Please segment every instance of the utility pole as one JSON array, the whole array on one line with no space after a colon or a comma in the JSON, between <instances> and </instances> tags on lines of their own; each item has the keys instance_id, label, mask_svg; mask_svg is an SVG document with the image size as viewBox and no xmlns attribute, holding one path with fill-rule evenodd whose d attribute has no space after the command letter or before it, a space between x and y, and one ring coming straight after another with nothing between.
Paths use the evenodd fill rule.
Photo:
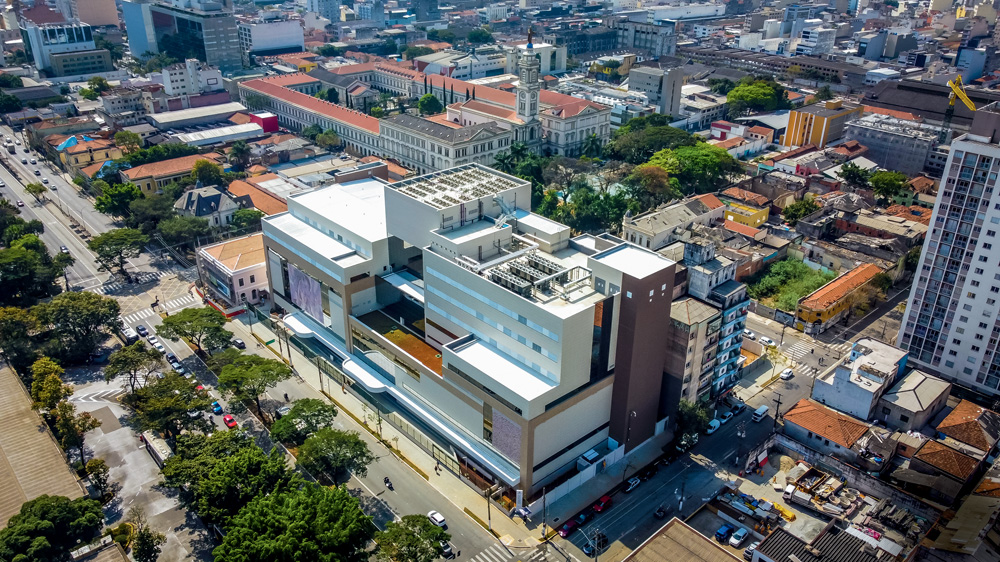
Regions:
<instances>
[{"instance_id":1,"label":"utility pole","mask_svg":"<svg viewBox=\"0 0 1000 562\"><path fill-rule=\"evenodd\" d=\"M690 462L683 462L684 467L681 485L678 496L678 517L682 516L685 489L687 477L687 470L690 468L691 464Z\"/></svg>"},{"instance_id":2,"label":"utility pole","mask_svg":"<svg viewBox=\"0 0 1000 562\"><path fill-rule=\"evenodd\" d=\"M736 465L738 469L739 464L739 460L742 455L743 443L746 436L745 430L746 428L746 421L741 421L737 426L736 436L738 439L738 444L737 455L735 461Z\"/></svg>"},{"instance_id":3,"label":"utility pole","mask_svg":"<svg viewBox=\"0 0 1000 562\"><path fill-rule=\"evenodd\" d=\"M773 427L776 431L778 419L780 414L781 398L781 393L776 393L776 398L774 399L776 403L776 409L774 417L774 425Z\"/></svg>"},{"instance_id":4,"label":"utility pole","mask_svg":"<svg viewBox=\"0 0 1000 562\"><path fill-rule=\"evenodd\" d=\"M486 500L488 515L488 529L492 532L491 514L490 499L490 493L492 492L488 489L484 491L484 495Z\"/></svg>"}]
</instances>

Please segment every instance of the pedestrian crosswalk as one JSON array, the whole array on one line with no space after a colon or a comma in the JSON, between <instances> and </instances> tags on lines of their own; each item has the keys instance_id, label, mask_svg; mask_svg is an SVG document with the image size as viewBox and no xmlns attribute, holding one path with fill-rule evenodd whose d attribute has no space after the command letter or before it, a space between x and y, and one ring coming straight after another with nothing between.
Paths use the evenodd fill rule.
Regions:
<instances>
[{"instance_id":1,"label":"pedestrian crosswalk","mask_svg":"<svg viewBox=\"0 0 1000 562\"><path fill-rule=\"evenodd\" d=\"M163 307L169 310L180 308L184 308L192 304L194 304L199 301L192 295L189 294L183 297L170 300L163 304Z\"/></svg>"},{"instance_id":2,"label":"pedestrian crosswalk","mask_svg":"<svg viewBox=\"0 0 1000 562\"><path fill-rule=\"evenodd\" d=\"M118 388L99 391L72 396L70 400L74 402L112 402L117 401L118 397L125 393L124 389Z\"/></svg>"},{"instance_id":3,"label":"pedestrian crosswalk","mask_svg":"<svg viewBox=\"0 0 1000 562\"><path fill-rule=\"evenodd\" d=\"M489 548L478 553L471 558L471 562L547 562L551 561L568 562L579 562L576 557L562 549L557 552L551 545L548 549L534 548L507 548L499 544L494 544Z\"/></svg>"},{"instance_id":4,"label":"pedestrian crosswalk","mask_svg":"<svg viewBox=\"0 0 1000 562\"><path fill-rule=\"evenodd\" d=\"M116 281L90 288L89 290L98 294L109 295L113 295L124 288L153 282L161 277L174 274L174 271L141 272L132 274L133 279L133 283L127 283L123 281Z\"/></svg>"},{"instance_id":5,"label":"pedestrian crosswalk","mask_svg":"<svg viewBox=\"0 0 1000 562\"><path fill-rule=\"evenodd\" d=\"M790 358L798 360L810 355L824 356L824 348L827 350L835 351L841 354L849 350L852 344L848 342L836 345L825 345L820 344L814 345L801 341L797 341L789 347L783 347L782 351ZM816 353L812 353L815 348Z\"/></svg>"},{"instance_id":6,"label":"pedestrian crosswalk","mask_svg":"<svg viewBox=\"0 0 1000 562\"><path fill-rule=\"evenodd\" d=\"M127 315L122 316L122 318L128 325L133 323L152 316L157 313L151 309L142 309L137 312Z\"/></svg>"},{"instance_id":7,"label":"pedestrian crosswalk","mask_svg":"<svg viewBox=\"0 0 1000 562\"><path fill-rule=\"evenodd\" d=\"M503 545L495 544L472 557L472 562L509 562L511 559L511 554Z\"/></svg>"},{"instance_id":8,"label":"pedestrian crosswalk","mask_svg":"<svg viewBox=\"0 0 1000 562\"><path fill-rule=\"evenodd\" d=\"M199 302L197 298L189 294L185 296L174 299L162 304L160 308L169 312L174 312L183 308L187 308ZM150 307L127 315L123 315L122 318L126 323L130 324L155 315L157 312Z\"/></svg>"}]
</instances>

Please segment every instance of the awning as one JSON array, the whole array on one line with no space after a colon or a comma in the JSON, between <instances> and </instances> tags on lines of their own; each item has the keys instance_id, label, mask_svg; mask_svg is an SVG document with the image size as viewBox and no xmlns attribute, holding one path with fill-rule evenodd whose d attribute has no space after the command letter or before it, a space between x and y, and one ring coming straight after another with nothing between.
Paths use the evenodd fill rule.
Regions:
<instances>
[{"instance_id":1,"label":"awning","mask_svg":"<svg viewBox=\"0 0 1000 562\"><path fill-rule=\"evenodd\" d=\"M405 271L393 273L382 277L382 279L401 291L405 295L422 304L424 303L424 290L422 280Z\"/></svg>"},{"instance_id":2,"label":"awning","mask_svg":"<svg viewBox=\"0 0 1000 562\"><path fill-rule=\"evenodd\" d=\"M315 321L300 312L284 316L283 320L286 327L299 337L317 339L326 347L337 354L343 361L342 370L349 376L371 392L378 393L385 392L389 385L382 377L362 364L357 362L349 355L326 336L325 331L317 325Z\"/></svg>"}]
</instances>

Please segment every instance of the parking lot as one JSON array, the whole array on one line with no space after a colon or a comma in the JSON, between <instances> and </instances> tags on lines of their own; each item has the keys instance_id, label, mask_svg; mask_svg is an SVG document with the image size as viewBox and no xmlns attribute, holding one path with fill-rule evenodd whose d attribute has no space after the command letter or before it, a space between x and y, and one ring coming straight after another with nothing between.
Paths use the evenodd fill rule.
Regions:
<instances>
[{"instance_id":1,"label":"parking lot","mask_svg":"<svg viewBox=\"0 0 1000 562\"><path fill-rule=\"evenodd\" d=\"M703 535L713 540L717 531L727 522L705 506L689 518L686 523L698 531ZM720 543L716 541L720 546L737 558L743 559L743 553L750 544L759 539L753 538L751 534L747 539L743 541L740 547L733 547L729 545L728 541Z\"/></svg>"}]
</instances>

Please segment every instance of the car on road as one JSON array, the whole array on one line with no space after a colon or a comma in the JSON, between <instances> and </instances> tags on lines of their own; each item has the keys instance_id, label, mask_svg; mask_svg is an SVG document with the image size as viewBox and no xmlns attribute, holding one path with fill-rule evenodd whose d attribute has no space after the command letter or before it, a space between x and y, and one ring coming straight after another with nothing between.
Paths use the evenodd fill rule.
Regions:
<instances>
[{"instance_id":1,"label":"car on road","mask_svg":"<svg viewBox=\"0 0 1000 562\"><path fill-rule=\"evenodd\" d=\"M281 415L282 416L284 416L289 414L292 408L289 406L281 406L283 407L277 409L277 413Z\"/></svg>"},{"instance_id":2,"label":"car on road","mask_svg":"<svg viewBox=\"0 0 1000 562\"><path fill-rule=\"evenodd\" d=\"M36 164L37 162L38 161L34 158L31 158L30 161L31 164Z\"/></svg>"},{"instance_id":3,"label":"car on road","mask_svg":"<svg viewBox=\"0 0 1000 562\"><path fill-rule=\"evenodd\" d=\"M707 430L705 431L706 435L710 435L716 432L721 426L721 422L717 419L712 419L709 423Z\"/></svg>"},{"instance_id":4,"label":"car on road","mask_svg":"<svg viewBox=\"0 0 1000 562\"><path fill-rule=\"evenodd\" d=\"M597 554L607 548L608 542L607 536L603 533L598 531L593 538L589 538L582 548L583 553L587 556L592 558Z\"/></svg>"},{"instance_id":5,"label":"car on road","mask_svg":"<svg viewBox=\"0 0 1000 562\"><path fill-rule=\"evenodd\" d=\"M167 353L165 357L170 364L177 363L179 363L177 358L175 354L171 353Z\"/></svg>"},{"instance_id":6,"label":"car on road","mask_svg":"<svg viewBox=\"0 0 1000 562\"><path fill-rule=\"evenodd\" d=\"M759 545L759 541L754 541L756 542L751 543L743 553L743 557L745 561L750 562L752 561L754 552Z\"/></svg>"},{"instance_id":7,"label":"car on road","mask_svg":"<svg viewBox=\"0 0 1000 562\"><path fill-rule=\"evenodd\" d=\"M238 338L237 338L232 341L233 346L239 349L246 349L246 345L244 341Z\"/></svg>"},{"instance_id":8,"label":"car on road","mask_svg":"<svg viewBox=\"0 0 1000 562\"><path fill-rule=\"evenodd\" d=\"M443 515L436 511L430 511L427 515L431 522L435 525L442 528L447 528L446 520Z\"/></svg>"},{"instance_id":9,"label":"car on road","mask_svg":"<svg viewBox=\"0 0 1000 562\"><path fill-rule=\"evenodd\" d=\"M756 338L756 334L752 331L748 329L744 329L743 332L744 337L745 337L751 340L755 340Z\"/></svg>"},{"instance_id":10,"label":"car on road","mask_svg":"<svg viewBox=\"0 0 1000 562\"><path fill-rule=\"evenodd\" d=\"M565 538L567 537L577 528L578 524L575 519L570 519L561 526L558 531L559 536Z\"/></svg>"},{"instance_id":11,"label":"car on road","mask_svg":"<svg viewBox=\"0 0 1000 562\"><path fill-rule=\"evenodd\" d=\"M41 181L44 184L48 184L49 182L49 180L47 178L43 177L42 176Z\"/></svg>"},{"instance_id":12,"label":"car on road","mask_svg":"<svg viewBox=\"0 0 1000 562\"><path fill-rule=\"evenodd\" d=\"M143 325L136 325L135 330L140 336L145 337L149 334L149 332L147 328Z\"/></svg>"},{"instance_id":13,"label":"car on road","mask_svg":"<svg viewBox=\"0 0 1000 562\"><path fill-rule=\"evenodd\" d=\"M165 348L162 344L162 343L158 341L152 344L152 345L154 349L161 353L165 353L166 352Z\"/></svg>"},{"instance_id":14,"label":"car on road","mask_svg":"<svg viewBox=\"0 0 1000 562\"><path fill-rule=\"evenodd\" d=\"M731 419L735 416L734 415L732 411L728 412L723 413L719 419L720 423L724 425L725 424Z\"/></svg>"},{"instance_id":15,"label":"car on road","mask_svg":"<svg viewBox=\"0 0 1000 562\"><path fill-rule=\"evenodd\" d=\"M25 146L23 149L23 152L26 153L30 153L30 151L29 147Z\"/></svg>"},{"instance_id":16,"label":"car on road","mask_svg":"<svg viewBox=\"0 0 1000 562\"><path fill-rule=\"evenodd\" d=\"M70 252L67 246L63 245L59 247L61 248L60 249L61 253L67 254L71 253Z\"/></svg>"},{"instance_id":17,"label":"car on road","mask_svg":"<svg viewBox=\"0 0 1000 562\"><path fill-rule=\"evenodd\" d=\"M22 165L23 164L27 164L28 162L29 161L25 158L21 158Z\"/></svg>"},{"instance_id":18,"label":"car on road","mask_svg":"<svg viewBox=\"0 0 1000 562\"><path fill-rule=\"evenodd\" d=\"M234 428L238 425L233 415L227 413L223 418L224 424L229 428Z\"/></svg>"},{"instance_id":19,"label":"car on road","mask_svg":"<svg viewBox=\"0 0 1000 562\"><path fill-rule=\"evenodd\" d=\"M172 369L182 375L185 371L183 366L178 362L172 362L170 365Z\"/></svg>"},{"instance_id":20,"label":"car on road","mask_svg":"<svg viewBox=\"0 0 1000 562\"><path fill-rule=\"evenodd\" d=\"M455 557L455 553L453 548L451 544L447 541L440 541L441 553L444 558L450 559Z\"/></svg>"},{"instance_id":21,"label":"car on road","mask_svg":"<svg viewBox=\"0 0 1000 562\"><path fill-rule=\"evenodd\" d=\"M157 337L156 336L152 334L147 334L146 339L150 344L154 344L158 342L159 341Z\"/></svg>"},{"instance_id":22,"label":"car on road","mask_svg":"<svg viewBox=\"0 0 1000 562\"><path fill-rule=\"evenodd\" d=\"M600 498L592 507L593 511L599 513L600 513L611 507L612 502L612 498L606 494Z\"/></svg>"},{"instance_id":23,"label":"car on road","mask_svg":"<svg viewBox=\"0 0 1000 562\"><path fill-rule=\"evenodd\" d=\"M638 475L642 481L646 481L656 475L658 471L657 463L655 463L650 465L645 469Z\"/></svg>"},{"instance_id":24,"label":"car on road","mask_svg":"<svg viewBox=\"0 0 1000 562\"><path fill-rule=\"evenodd\" d=\"M574 519L577 521L578 525L582 525L588 521L593 518L594 514L593 511L589 509L585 509L585 510L579 513Z\"/></svg>"},{"instance_id":25,"label":"car on road","mask_svg":"<svg viewBox=\"0 0 1000 562\"><path fill-rule=\"evenodd\" d=\"M734 415L737 415L741 413L746 410L746 404L742 402L741 402L734 405L733 405L731 410Z\"/></svg>"},{"instance_id":26,"label":"car on road","mask_svg":"<svg viewBox=\"0 0 1000 562\"><path fill-rule=\"evenodd\" d=\"M37 176L40 176L41 172L39 171L41 170L35 169L33 173Z\"/></svg>"},{"instance_id":27,"label":"car on road","mask_svg":"<svg viewBox=\"0 0 1000 562\"><path fill-rule=\"evenodd\" d=\"M794 375L793 370L790 368L785 368L780 374L781 381L782 380L787 380L791 379Z\"/></svg>"},{"instance_id":28,"label":"car on road","mask_svg":"<svg viewBox=\"0 0 1000 562\"><path fill-rule=\"evenodd\" d=\"M629 478L624 489L624 493L630 493L635 489L641 484L641 480L637 477Z\"/></svg>"},{"instance_id":29,"label":"car on road","mask_svg":"<svg viewBox=\"0 0 1000 562\"><path fill-rule=\"evenodd\" d=\"M16 203L17 207L24 207L24 205L23 201L19 200Z\"/></svg>"},{"instance_id":30,"label":"car on road","mask_svg":"<svg viewBox=\"0 0 1000 562\"><path fill-rule=\"evenodd\" d=\"M734 532L729 541L729 545L735 548L739 548L746 539L749 533L747 529L742 527Z\"/></svg>"},{"instance_id":31,"label":"car on road","mask_svg":"<svg viewBox=\"0 0 1000 562\"><path fill-rule=\"evenodd\" d=\"M736 528L732 524L725 523L718 529L715 535L715 538L717 542L723 543L729 540Z\"/></svg>"},{"instance_id":32,"label":"car on road","mask_svg":"<svg viewBox=\"0 0 1000 562\"><path fill-rule=\"evenodd\" d=\"M759 343L767 347L772 347L776 345L774 341L767 337L763 336L758 339Z\"/></svg>"},{"instance_id":33,"label":"car on road","mask_svg":"<svg viewBox=\"0 0 1000 562\"><path fill-rule=\"evenodd\" d=\"M214 414L218 415L223 413L223 409L221 405L218 401L213 401L211 405L212 410L213 414Z\"/></svg>"}]
</instances>

